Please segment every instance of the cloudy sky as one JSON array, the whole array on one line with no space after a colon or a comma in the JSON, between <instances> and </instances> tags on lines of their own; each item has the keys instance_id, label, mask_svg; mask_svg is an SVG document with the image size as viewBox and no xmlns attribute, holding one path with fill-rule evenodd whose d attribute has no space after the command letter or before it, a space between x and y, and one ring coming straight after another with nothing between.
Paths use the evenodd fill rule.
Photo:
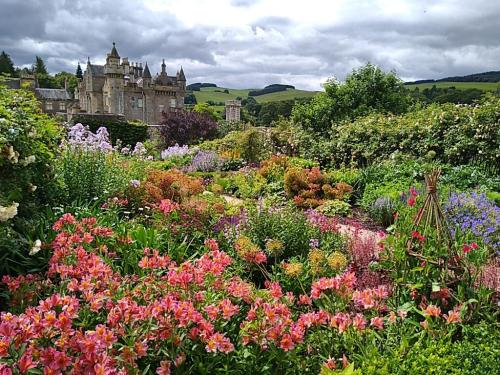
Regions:
<instances>
[{"instance_id":1,"label":"cloudy sky","mask_svg":"<svg viewBox=\"0 0 500 375\"><path fill-rule=\"evenodd\" d=\"M297 88L320 89L322 82L333 76L342 79L353 69L369 61L389 70L393 69L405 80L436 78L500 69L500 0L232 0L0 0L0 49L9 53L17 66L30 65L36 55L42 56L51 72L65 70L73 72L78 62L85 62L88 55L93 63L102 63L114 40L121 57L128 56L130 61L147 61L154 71L159 71L162 57L166 60L168 73L173 74L182 64L189 82L213 82L231 88L261 87L273 83L294 84Z\"/></svg>"}]
</instances>

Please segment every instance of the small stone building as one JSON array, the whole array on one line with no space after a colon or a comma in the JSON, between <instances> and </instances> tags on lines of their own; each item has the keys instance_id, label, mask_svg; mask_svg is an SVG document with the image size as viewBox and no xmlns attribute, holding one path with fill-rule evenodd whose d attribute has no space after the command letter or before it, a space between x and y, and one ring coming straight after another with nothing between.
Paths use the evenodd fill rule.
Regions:
<instances>
[{"instance_id":1,"label":"small stone building","mask_svg":"<svg viewBox=\"0 0 500 375\"><path fill-rule=\"evenodd\" d=\"M226 121L231 122L239 122L241 119L241 101L239 100L229 100L225 102L225 107Z\"/></svg>"},{"instance_id":2,"label":"small stone building","mask_svg":"<svg viewBox=\"0 0 500 375\"><path fill-rule=\"evenodd\" d=\"M42 111L45 113L55 115L60 114L65 116L73 101L70 95L66 89L37 88L35 88L34 91L36 97L40 102Z\"/></svg>"},{"instance_id":3,"label":"small stone building","mask_svg":"<svg viewBox=\"0 0 500 375\"><path fill-rule=\"evenodd\" d=\"M142 63L130 63L127 58L120 58L114 42L112 49L107 56L105 65L92 64L89 59L83 78L79 83L75 93L76 104L72 110L72 114L84 113L89 114L111 114L122 115L128 120L139 120L149 124L158 124L162 118L162 113L181 110L184 106L184 99L186 91L186 79L182 68L173 76L167 75L165 61L161 66L161 72L153 78L147 63L143 67Z\"/></svg>"}]
</instances>

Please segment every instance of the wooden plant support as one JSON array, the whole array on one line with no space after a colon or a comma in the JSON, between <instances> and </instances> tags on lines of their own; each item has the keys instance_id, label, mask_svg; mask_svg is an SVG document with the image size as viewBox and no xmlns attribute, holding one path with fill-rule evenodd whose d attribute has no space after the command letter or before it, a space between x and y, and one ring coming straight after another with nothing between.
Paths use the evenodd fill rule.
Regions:
<instances>
[{"instance_id":1,"label":"wooden plant support","mask_svg":"<svg viewBox=\"0 0 500 375\"><path fill-rule=\"evenodd\" d=\"M455 275L464 269L458 265L449 264L448 260L453 258L455 255L452 238L439 202L437 191L437 184L441 171L438 169L424 176L426 187L426 196L423 204L413 222L413 230L417 230L421 227L423 228L422 232L426 233L426 229L432 227L436 230L437 236L437 241L441 244L445 241L448 251L448 259L441 259L437 261L429 258L420 253L413 251L414 246L414 242L412 238L408 239L407 244L407 253L416 258L438 266L446 270L445 275L450 270L455 271Z\"/></svg>"}]
</instances>

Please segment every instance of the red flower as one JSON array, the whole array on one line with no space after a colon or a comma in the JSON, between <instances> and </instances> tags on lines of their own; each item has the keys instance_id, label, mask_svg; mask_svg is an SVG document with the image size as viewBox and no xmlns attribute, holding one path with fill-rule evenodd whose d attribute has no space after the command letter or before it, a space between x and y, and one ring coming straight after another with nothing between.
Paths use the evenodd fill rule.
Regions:
<instances>
[{"instance_id":1,"label":"red flower","mask_svg":"<svg viewBox=\"0 0 500 375\"><path fill-rule=\"evenodd\" d=\"M472 249L471 246L467 245L469 244L464 244L462 248L462 250L465 254L469 253Z\"/></svg>"}]
</instances>

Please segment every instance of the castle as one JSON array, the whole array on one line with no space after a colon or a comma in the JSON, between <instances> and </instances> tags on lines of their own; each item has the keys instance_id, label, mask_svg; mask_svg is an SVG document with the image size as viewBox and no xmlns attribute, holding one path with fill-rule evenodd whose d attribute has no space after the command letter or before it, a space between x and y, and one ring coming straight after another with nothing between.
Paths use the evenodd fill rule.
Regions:
<instances>
[{"instance_id":1,"label":"castle","mask_svg":"<svg viewBox=\"0 0 500 375\"><path fill-rule=\"evenodd\" d=\"M175 76L167 75L165 61L161 66L161 73L152 78L147 62L143 68L142 63L129 63L128 58L120 58L114 42L111 52L107 54L105 65L94 65L88 59L85 73L75 92L75 104L72 109L72 114L105 114L122 115L128 120L139 120L149 124L158 124L161 120L163 112L177 111L183 108L186 89L186 79L182 67Z\"/></svg>"}]
</instances>

